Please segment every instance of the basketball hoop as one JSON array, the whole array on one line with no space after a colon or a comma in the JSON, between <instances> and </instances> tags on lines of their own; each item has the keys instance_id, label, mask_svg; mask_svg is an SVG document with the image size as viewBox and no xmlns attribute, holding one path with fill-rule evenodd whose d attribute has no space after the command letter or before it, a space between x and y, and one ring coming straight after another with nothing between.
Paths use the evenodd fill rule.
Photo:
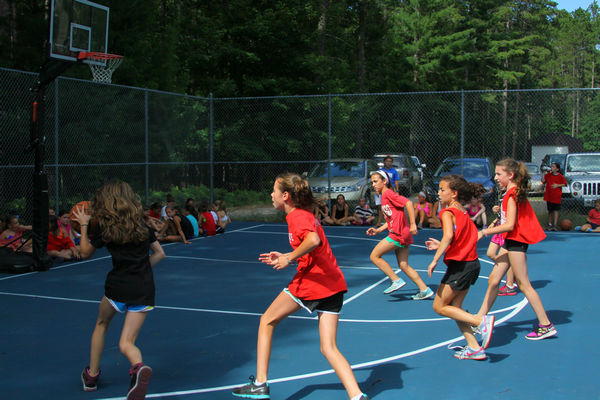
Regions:
<instances>
[{"instance_id":1,"label":"basketball hoop","mask_svg":"<svg viewBox=\"0 0 600 400\"><path fill-rule=\"evenodd\" d=\"M112 74L119 66L123 60L123 56L114 54L95 52L82 52L77 56L81 60L87 60L93 76L93 81L104 83L111 83Z\"/></svg>"}]
</instances>

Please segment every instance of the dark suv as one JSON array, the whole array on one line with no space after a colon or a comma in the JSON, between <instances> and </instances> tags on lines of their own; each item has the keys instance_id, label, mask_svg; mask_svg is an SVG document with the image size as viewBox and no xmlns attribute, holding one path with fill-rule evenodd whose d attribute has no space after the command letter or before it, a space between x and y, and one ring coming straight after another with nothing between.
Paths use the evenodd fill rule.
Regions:
<instances>
[{"instance_id":1,"label":"dark suv","mask_svg":"<svg viewBox=\"0 0 600 400\"><path fill-rule=\"evenodd\" d=\"M498 201L498 190L494 180L494 166L489 158L481 157L466 157L462 159L462 164L460 157L453 157L444 159L434 174L433 179L436 191L439 186L440 179L445 175L454 174L463 175L468 182L478 183L484 186L486 192L483 197L483 201L487 209L491 211L491 209Z\"/></svg>"}]
</instances>

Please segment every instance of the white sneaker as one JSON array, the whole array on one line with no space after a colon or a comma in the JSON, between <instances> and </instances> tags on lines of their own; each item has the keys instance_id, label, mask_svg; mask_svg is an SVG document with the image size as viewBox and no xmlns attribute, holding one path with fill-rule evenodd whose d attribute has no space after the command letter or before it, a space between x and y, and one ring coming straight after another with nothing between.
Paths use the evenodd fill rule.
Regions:
<instances>
[{"instance_id":1,"label":"white sneaker","mask_svg":"<svg viewBox=\"0 0 600 400\"><path fill-rule=\"evenodd\" d=\"M482 342L481 346L484 350L488 348L492 335L494 326L495 316L491 315L485 315L482 319L482 321L478 328L481 333Z\"/></svg>"}]
</instances>

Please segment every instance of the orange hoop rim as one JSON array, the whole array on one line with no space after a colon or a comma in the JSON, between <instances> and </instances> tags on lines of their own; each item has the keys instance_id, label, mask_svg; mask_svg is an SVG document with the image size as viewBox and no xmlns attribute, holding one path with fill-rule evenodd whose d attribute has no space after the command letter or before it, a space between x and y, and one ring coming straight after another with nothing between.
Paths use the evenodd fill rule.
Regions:
<instances>
[{"instance_id":1,"label":"orange hoop rim","mask_svg":"<svg viewBox=\"0 0 600 400\"><path fill-rule=\"evenodd\" d=\"M123 58L123 56L114 54L97 52L80 52L78 55L78 59L81 60L87 59L96 60L111 60Z\"/></svg>"}]
</instances>

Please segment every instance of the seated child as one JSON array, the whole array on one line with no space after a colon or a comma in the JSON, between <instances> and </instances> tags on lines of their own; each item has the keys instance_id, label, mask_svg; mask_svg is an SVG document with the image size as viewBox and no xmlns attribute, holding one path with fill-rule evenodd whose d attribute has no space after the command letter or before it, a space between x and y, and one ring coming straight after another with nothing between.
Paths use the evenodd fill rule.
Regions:
<instances>
[{"instance_id":1,"label":"seated child","mask_svg":"<svg viewBox=\"0 0 600 400\"><path fill-rule=\"evenodd\" d=\"M49 216L47 254L56 259L59 258L66 260L77 260L81 258L80 251L69 236L62 234L58 219L56 216Z\"/></svg>"},{"instance_id":2,"label":"seated child","mask_svg":"<svg viewBox=\"0 0 600 400\"><path fill-rule=\"evenodd\" d=\"M186 244L190 244L192 243L188 240L194 238L194 233L193 228L189 220L181 214L179 208L168 205L165 210L168 217L158 237L159 241L164 242L182 242Z\"/></svg>"},{"instance_id":3,"label":"seated child","mask_svg":"<svg viewBox=\"0 0 600 400\"><path fill-rule=\"evenodd\" d=\"M600 199L595 200L595 208L591 209L586 218L588 222L582 226L581 229L582 232L600 232Z\"/></svg>"},{"instance_id":4,"label":"seated child","mask_svg":"<svg viewBox=\"0 0 600 400\"><path fill-rule=\"evenodd\" d=\"M217 221L218 215L213 211L209 211L208 207L208 203L203 202L198 206L199 216L199 221L204 235L212 236L216 234L217 226Z\"/></svg>"},{"instance_id":5,"label":"seated child","mask_svg":"<svg viewBox=\"0 0 600 400\"><path fill-rule=\"evenodd\" d=\"M374 212L367 203L365 198L359 198L359 204L354 208L353 223L356 225L372 225L375 219Z\"/></svg>"},{"instance_id":6,"label":"seated child","mask_svg":"<svg viewBox=\"0 0 600 400\"><path fill-rule=\"evenodd\" d=\"M31 231L32 227L20 225L17 215L9 215L4 221L4 229L0 235L0 247L5 245L12 250L24 252L32 252L32 240L25 238L24 233L27 231Z\"/></svg>"},{"instance_id":7,"label":"seated child","mask_svg":"<svg viewBox=\"0 0 600 400\"><path fill-rule=\"evenodd\" d=\"M225 202L221 200L215 200L213 204L213 212L216 213L217 217L215 220L217 221L216 233L224 233L226 227L231 221L230 217L227 215L226 210Z\"/></svg>"}]
</instances>

